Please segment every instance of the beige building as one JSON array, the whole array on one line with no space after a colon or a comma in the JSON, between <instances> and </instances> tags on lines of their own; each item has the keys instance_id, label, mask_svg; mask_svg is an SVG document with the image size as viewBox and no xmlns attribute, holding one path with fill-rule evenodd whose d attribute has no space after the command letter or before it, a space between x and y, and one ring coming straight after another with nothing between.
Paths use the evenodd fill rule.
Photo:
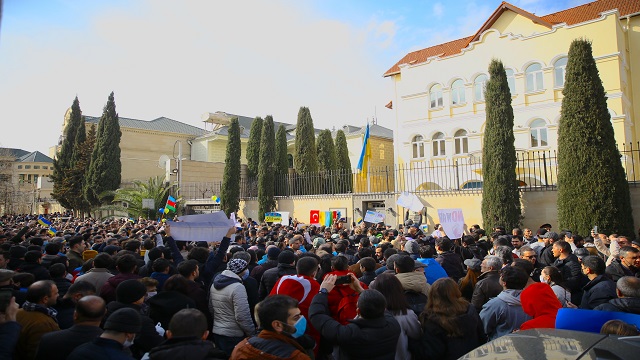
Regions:
<instances>
[{"instance_id":1,"label":"beige building","mask_svg":"<svg viewBox=\"0 0 640 360\"><path fill-rule=\"evenodd\" d=\"M0 148L0 160L1 164L0 189L1 198L0 207L1 213L47 213L61 210L51 197L52 185L49 178L53 171L53 159L37 151L31 152L20 149Z\"/></svg>"}]
</instances>

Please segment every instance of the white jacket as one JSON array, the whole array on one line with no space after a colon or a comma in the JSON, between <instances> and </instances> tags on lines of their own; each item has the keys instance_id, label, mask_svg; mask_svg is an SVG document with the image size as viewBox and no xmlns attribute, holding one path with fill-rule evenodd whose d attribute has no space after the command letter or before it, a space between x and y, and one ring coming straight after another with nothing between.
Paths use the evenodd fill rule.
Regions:
<instances>
[{"instance_id":1,"label":"white jacket","mask_svg":"<svg viewBox=\"0 0 640 360\"><path fill-rule=\"evenodd\" d=\"M255 332L255 326L251 317L247 294L241 278L236 274L228 270L225 270L215 278L210 289L209 309L213 318L213 324L212 333L225 336L235 337L252 336Z\"/></svg>"}]
</instances>

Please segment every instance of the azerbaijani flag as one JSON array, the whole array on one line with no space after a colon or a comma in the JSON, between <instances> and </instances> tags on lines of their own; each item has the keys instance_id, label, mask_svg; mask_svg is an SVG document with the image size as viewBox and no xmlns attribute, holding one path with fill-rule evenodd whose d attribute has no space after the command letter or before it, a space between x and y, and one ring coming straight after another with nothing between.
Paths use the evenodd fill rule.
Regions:
<instances>
[{"instance_id":1,"label":"azerbaijani flag","mask_svg":"<svg viewBox=\"0 0 640 360\"><path fill-rule=\"evenodd\" d=\"M175 210L176 200L171 196L169 196L166 204L165 209L168 209L175 212L176 208Z\"/></svg>"},{"instance_id":2,"label":"azerbaijani flag","mask_svg":"<svg viewBox=\"0 0 640 360\"><path fill-rule=\"evenodd\" d=\"M363 176L366 176L366 169L368 161L371 156L370 142L369 140L370 134L370 130L368 122L363 140L363 145L357 168Z\"/></svg>"}]
</instances>

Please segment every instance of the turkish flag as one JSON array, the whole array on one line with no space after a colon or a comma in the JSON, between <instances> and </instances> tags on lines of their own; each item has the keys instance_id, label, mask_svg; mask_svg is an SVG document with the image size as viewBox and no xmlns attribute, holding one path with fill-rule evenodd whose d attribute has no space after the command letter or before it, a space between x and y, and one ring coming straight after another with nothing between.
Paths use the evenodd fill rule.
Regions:
<instances>
[{"instance_id":1,"label":"turkish flag","mask_svg":"<svg viewBox=\"0 0 640 360\"><path fill-rule=\"evenodd\" d=\"M319 224L319 210L311 210L310 213L310 224Z\"/></svg>"}]
</instances>

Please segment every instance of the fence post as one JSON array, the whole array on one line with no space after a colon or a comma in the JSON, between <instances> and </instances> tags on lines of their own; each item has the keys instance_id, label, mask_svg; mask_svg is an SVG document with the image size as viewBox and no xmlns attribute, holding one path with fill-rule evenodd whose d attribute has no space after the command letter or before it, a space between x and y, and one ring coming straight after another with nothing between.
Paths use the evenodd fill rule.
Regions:
<instances>
[{"instance_id":1,"label":"fence post","mask_svg":"<svg viewBox=\"0 0 640 360\"><path fill-rule=\"evenodd\" d=\"M548 188L548 178L547 169L546 156L546 152L543 152L543 160L544 172L545 184L545 188Z\"/></svg>"}]
</instances>

